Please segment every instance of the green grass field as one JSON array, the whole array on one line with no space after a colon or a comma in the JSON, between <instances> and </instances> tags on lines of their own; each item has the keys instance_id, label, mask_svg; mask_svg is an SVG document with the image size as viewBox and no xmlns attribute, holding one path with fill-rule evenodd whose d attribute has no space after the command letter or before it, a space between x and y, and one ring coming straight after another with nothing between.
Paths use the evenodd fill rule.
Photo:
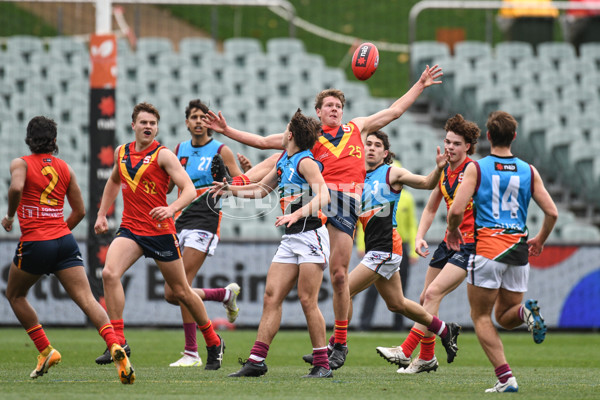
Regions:
<instances>
[{"instance_id":1,"label":"green grass field","mask_svg":"<svg viewBox=\"0 0 600 400\"><path fill-rule=\"evenodd\" d=\"M484 390L496 383L494 373L472 332L463 333L459 338L460 352L452 365L446 364L443 346L436 346L441 367L434 373L405 376L396 373L396 368L378 356L374 347L399 344L406 333L374 333L350 332L349 357L344 367L334 372L334 379L307 380L300 377L308 372L308 365L301 360L301 355L311 351L307 333L302 331L281 331L271 347L267 363L270 369L266 376L258 378L228 378L227 374L238 371L237 358L246 358L255 338L255 330L225 331L226 351L223 367L217 371L206 371L202 368L187 369L167 367L177 359L183 346L183 331L167 329L127 329L126 333L132 349L131 360L138 378L133 386L125 386L119 383L114 366L98 366L93 361L104 349L104 343L93 329L64 329L51 327L46 330L52 343L62 354L62 363L50 369L49 373L35 380L29 379L29 374L35 366L37 351L21 328L0 328L0 399L25 399L42 398L69 399L216 398L220 399L259 398L335 399L374 398L436 398L469 400L481 398ZM508 359L520 386L519 399L598 399L600 392L600 335L589 333L549 333L543 345L534 345L530 335L524 332L513 333L501 332ZM200 352L204 361L206 353Z\"/></svg>"}]
</instances>

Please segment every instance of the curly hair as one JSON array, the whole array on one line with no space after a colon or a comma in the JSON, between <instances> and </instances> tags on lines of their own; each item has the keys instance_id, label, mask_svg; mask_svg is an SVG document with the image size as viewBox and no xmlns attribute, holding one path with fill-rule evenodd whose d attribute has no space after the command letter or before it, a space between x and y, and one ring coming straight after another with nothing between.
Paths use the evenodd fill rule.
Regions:
<instances>
[{"instance_id":1,"label":"curly hair","mask_svg":"<svg viewBox=\"0 0 600 400\"><path fill-rule=\"evenodd\" d=\"M345 98L344 94L341 90L335 89L327 89L322 91L316 96L315 101L315 110L318 109L322 108L323 104L323 100L327 97L334 97L340 100L342 104L342 108L344 107L345 103Z\"/></svg>"},{"instance_id":2,"label":"curly hair","mask_svg":"<svg viewBox=\"0 0 600 400\"><path fill-rule=\"evenodd\" d=\"M486 127L489 133L490 141L493 146L504 147L509 147L514 139L514 137L518 124L514 117L508 113L503 111L495 111L490 114L486 123Z\"/></svg>"},{"instance_id":3,"label":"curly hair","mask_svg":"<svg viewBox=\"0 0 600 400\"><path fill-rule=\"evenodd\" d=\"M189 101L188 105L185 110L185 114L186 120L190 117L192 110L196 109L201 110L206 115L209 111L209 107L203 102L199 99L194 99ZM213 132L210 128L207 132L208 136L212 136Z\"/></svg>"},{"instance_id":4,"label":"curly hair","mask_svg":"<svg viewBox=\"0 0 600 400\"><path fill-rule=\"evenodd\" d=\"M55 121L49 118L42 116L36 116L29 121L27 128L25 141L32 153L37 154L58 154L58 146L56 142L57 132L57 125Z\"/></svg>"},{"instance_id":5,"label":"curly hair","mask_svg":"<svg viewBox=\"0 0 600 400\"><path fill-rule=\"evenodd\" d=\"M295 144L302 150L311 149L314 145L318 137L318 133L320 132L320 122L314 118L303 115L299 107L296 112L290 120L288 130L292 132Z\"/></svg>"},{"instance_id":6,"label":"curly hair","mask_svg":"<svg viewBox=\"0 0 600 400\"><path fill-rule=\"evenodd\" d=\"M467 154L471 155L475 153L476 147L481 131L477 124L473 122L464 119L464 117L460 114L456 114L455 116L448 119L445 124L444 129L446 132L451 131L460 136L462 136L467 144L471 144L470 148L467 150Z\"/></svg>"},{"instance_id":7,"label":"curly hair","mask_svg":"<svg viewBox=\"0 0 600 400\"><path fill-rule=\"evenodd\" d=\"M157 109L152 104L145 102L143 102L136 105L133 110L132 117L132 122L134 122L135 123L138 116L140 112L146 112L156 116L158 122L159 120L160 122L160 115Z\"/></svg>"},{"instance_id":8,"label":"curly hair","mask_svg":"<svg viewBox=\"0 0 600 400\"><path fill-rule=\"evenodd\" d=\"M393 163L393 159L395 158L395 154L391 151L390 150L390 144L388 135L384 132L379 130L378 131L370 132L367 136L367 140L369 136L374 136L382 141L384 147L385 148L383 149L388 151L388 155L384 158L384 163L389 165Z\"/></svg>"}]
</instances>

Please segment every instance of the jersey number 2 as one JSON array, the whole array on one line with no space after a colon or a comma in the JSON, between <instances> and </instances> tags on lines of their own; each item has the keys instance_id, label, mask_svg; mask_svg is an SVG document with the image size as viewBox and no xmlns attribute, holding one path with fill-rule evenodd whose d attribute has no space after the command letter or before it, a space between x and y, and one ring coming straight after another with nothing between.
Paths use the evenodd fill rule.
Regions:
<instances>
[{"instance_id":1,"label":"jersey number 2","mask_svg":"<svg viewBox=\"0 0 600 400\"><path fill-rule=\"evenodd\" d=\"M55 206L58 204L58 200L53 198L48 198L58 182L58 174L56 170L51 166L46 166L42 168L41 172L44 176L51 175L51 180L42 193L40 197L40 204L45 205Z\"/></svg>"}]
</instances>

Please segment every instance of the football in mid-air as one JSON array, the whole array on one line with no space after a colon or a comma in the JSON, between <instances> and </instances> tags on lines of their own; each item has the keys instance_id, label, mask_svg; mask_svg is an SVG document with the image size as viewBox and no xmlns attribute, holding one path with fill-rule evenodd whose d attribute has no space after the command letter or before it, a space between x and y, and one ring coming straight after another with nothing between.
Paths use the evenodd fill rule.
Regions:
<instances>
[{"instance_id":1,"label":"football in mid-air","mask_svg":"<svg viewBox=\"0 0 600 400\"><path fill-rule=\"evenodd\" d=\"M377 69L379 62L379 55L377 47L371 43L363 43L358 46L353 55L351 67L356 78L360 80L367 80L374 74Z\"/></svg>"}]
</instances>

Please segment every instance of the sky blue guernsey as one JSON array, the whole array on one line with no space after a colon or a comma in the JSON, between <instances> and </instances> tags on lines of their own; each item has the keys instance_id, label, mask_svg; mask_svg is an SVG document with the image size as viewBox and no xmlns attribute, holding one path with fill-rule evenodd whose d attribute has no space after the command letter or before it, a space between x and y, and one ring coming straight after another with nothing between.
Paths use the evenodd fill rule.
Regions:
<instances>
[{"instance_id":1,"label":"sky blue guernsey","mask_svg":"<svg viewBox=\"0 0 600 400\"><path fill-rule=\"evenodd\" d=\"M528 262L527 231L526 223L528 206L533 192L533 171L529 164L515 157L501 157L490 155L476 162L475 165L478 169L478 180L473 200L475 209L476 253L490 259L513 265L523 265Z\"/></svg>"},{"instance_id":2,"label":"sky blue guernsey","mask_svg":"<svg viewBox=\"0 0 600 400\"><path fill-rule=\"evenodd\" d=\"M314 160L311 150L304 150L296 153L289 157L287 151L283 153L277 163L277 174L281 209L284 215L291 214L309 202L314 196L307 182L298 169L299 164L305 157ZM309 216L299 220L291 226L285 228L285 234L291 234L309 231L319 228L323 223L320 216Z\"/></svg>"},{"instance_id":3,"label":"sky blue guernsey","mask_svg":"<svg viewBox=\"0 0 600 400\"><path fill-rule=\"evenodd\" d=\"M362 211L359 218L365 231L365 251L380 251L401 254L401 240L395 228L397 224L396 219L396 215L397 205L400 198L401 192L393 189L390 184L389 177L392 165L382 164L373 171L367 172L366 176L364 189L362 195Z\"/></svg>"},{"instance_id":4,"label":"sky blue guernsey","mask_svg":"<svg viewBox=\"0 0 600 400\"><path fill-rule=\"evenodd\" d=\"M176 215L176 227L178 233L183 229L199 229L214 233L218 232L220 221L220 198L213 198L208 191L212 184L213 180L210 169L213 157L220 152L223 144L215 139L213 139L201 146L193 146L190 140L180 143L175 150L175 153L194 184L196 191L196 198L191 204L182 210L180 214Z\"/></svg>"}]
</instances>

